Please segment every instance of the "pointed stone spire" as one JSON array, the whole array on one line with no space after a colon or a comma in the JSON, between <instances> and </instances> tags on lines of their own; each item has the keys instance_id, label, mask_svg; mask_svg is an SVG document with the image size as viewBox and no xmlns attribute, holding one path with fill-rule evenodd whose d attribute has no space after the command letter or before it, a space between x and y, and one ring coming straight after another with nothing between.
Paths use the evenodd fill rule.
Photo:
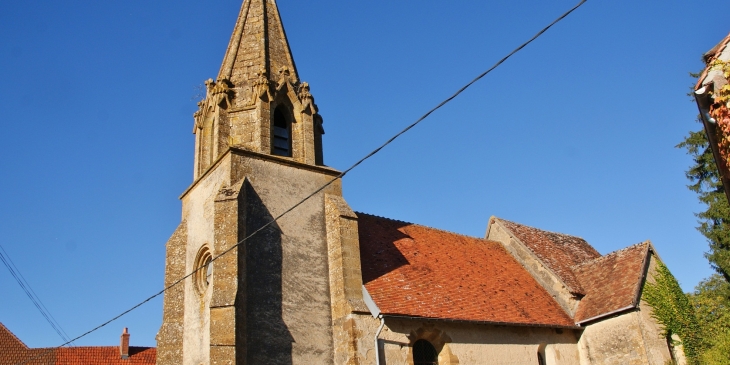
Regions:
<instances>
[{"instance_id":1,"label":"pointed stone spire","mask_svg":"<svg viewBox=\"0 0 730 365\"><path fill-rule=\"evenodd\" d=\"M322 118L319 114L308 84L300 81L279 14L275 0L244 0L217 79L206 80L206 97L199 104L199 109L194 115L195 122L193 131L196 135L195 180L212 166L216 160L231 148L284 157L306 164L323 165L322 140Z\"/></svg>"},{"instance_id":2,"label":"pointed stone spire","mask_svg":"<svg viewBox=\"0 0 730 365\"><path fill-rule=\"evenodd\" d=\"M281 20L275 0L245 0L241 9L217 79L227 79L236 87L253 86L264 73L269 80L275 81L280 79L280 73L288 71L291 82L297 84L299 80L295 65Z\"/></svg>"}]
</instances>

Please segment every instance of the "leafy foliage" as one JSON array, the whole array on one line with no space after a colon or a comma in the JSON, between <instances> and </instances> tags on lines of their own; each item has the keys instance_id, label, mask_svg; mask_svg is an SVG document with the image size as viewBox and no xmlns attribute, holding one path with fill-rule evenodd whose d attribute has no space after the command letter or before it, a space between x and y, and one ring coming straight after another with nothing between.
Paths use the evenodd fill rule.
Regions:
<instances>
[{"instance_id":1,"label":"leafy foliage","mask_svg":"<svg viewBox=\"0 0 730 365\"><path fill-rule=\"evenodd\" d=\"M694 308L689 298L682 290L678 282L668 269L661 261L657 261L656 273L654 277L654 282L646 282L642 297L653 309L652 315L659 323L663 325L666 337L675 334L679 337L689 364L700 364L700 356L704 348L702 334L702 329L698 323Z\"/></svg>"},{"instance_id":2,"label":"leafy foliage","mask_svg":"<svg viewBox=\"0 0 730 365\"><path fill-rule=\"evenodd\" d=\"M711 365L730 365L730 284L719 275L714 275L709 278L700 282L693 293L688 296L694 308L696 316L703 332L706 348L700 356L701 363Z\"/></svg>"},{"instance_id":3,"label":"leafy foliage","mask_svg":"<svg viewBox=\"0 0 730 365\"><path fill-rule=\"evenodd\" d=\"M712 89L713 102L709 109L709 113L715 121L716 125L716 140L718 144L718 151L722 159L721 164L727 165L727 161L730 161L730 109L727 107L730 100L730 84L726 84L722 86L716 85L713 91ZM709 66L714 70L721 71L727 80L730 75L730 64L717 59Z\"/></svg>"}]
</instances>

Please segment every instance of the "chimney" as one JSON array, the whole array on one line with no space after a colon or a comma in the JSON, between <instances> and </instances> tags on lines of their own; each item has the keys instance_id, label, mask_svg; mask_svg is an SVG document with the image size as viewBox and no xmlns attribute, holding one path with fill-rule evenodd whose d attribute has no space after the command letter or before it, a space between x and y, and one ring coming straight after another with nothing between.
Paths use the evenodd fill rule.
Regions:
<instances>
[{"instance_id":1,"label":"chimney","mask_svg":"<svg viewBox=\"0 0 730 365\"><path fill-rule=\"evenodd\" d=\"M124 328L121 336L120 347L120 351L121 359L128 359L129 357L129 339L130 335L128 332L128 328Z\"/></svg>"}]
</instances>

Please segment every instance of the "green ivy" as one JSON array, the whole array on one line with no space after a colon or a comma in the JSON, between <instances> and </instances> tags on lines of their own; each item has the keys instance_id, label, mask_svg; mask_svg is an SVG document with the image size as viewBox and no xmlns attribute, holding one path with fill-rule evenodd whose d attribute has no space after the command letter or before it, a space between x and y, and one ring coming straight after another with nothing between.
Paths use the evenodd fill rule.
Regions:
<instances>
[{"instance_id":1,"label":"green ivy","mask_svg":"<svg viewBox=\"0 0 730 365\"><path fill-rule=\"evenodd\" d=\"M641 298L653 308L653 316L664 328L664 335L669 336L675 334L679 337L689 364L700 364L699 359L703 349L703 342L701 329L698 323L694 308L686 294L682 290L676 279L662 262L658 261L653 283L647 281Z\"/></svg>"}]
</instances>

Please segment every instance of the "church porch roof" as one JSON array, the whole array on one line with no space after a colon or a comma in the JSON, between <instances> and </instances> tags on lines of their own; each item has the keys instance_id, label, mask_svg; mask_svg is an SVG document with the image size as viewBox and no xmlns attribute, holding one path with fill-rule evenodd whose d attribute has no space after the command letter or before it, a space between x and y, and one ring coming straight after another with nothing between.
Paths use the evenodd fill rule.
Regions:
<instances>
[{"instance_id":1,"label":"church porch roof","mask_svg":"<svg viewBox=\"0 0 730 365\"><path fill-rule=\"evenodd\" d=\"M634 308L637 304L651 246L649 242L643 242L608 254L591 261L578 265L573 269L586 291L586 295L582 298L575 316L576 323L586 322L613 313L627 309Z\"/></svg>"}]
</instances>

